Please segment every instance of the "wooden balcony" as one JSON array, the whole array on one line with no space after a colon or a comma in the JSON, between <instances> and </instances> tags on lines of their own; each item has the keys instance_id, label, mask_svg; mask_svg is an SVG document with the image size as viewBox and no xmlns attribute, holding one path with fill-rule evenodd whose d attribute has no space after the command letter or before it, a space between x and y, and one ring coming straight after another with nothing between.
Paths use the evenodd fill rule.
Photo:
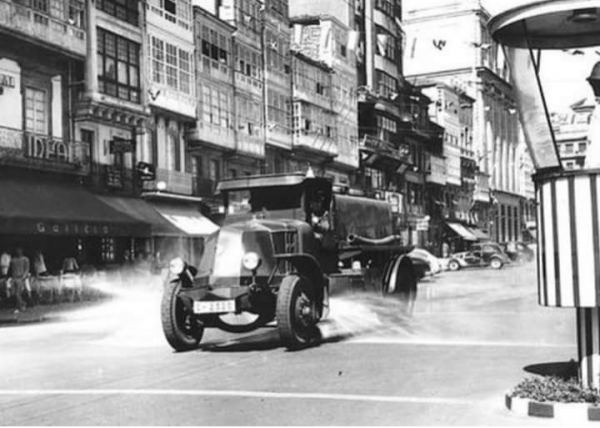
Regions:
<instances>
[{"instance_id":1,"label":"wooden balcony","mask_svg":"<svg viewBox=\"0 0 600 428\"><path fill-rule=\"evenodd\" d=\"M86 33L84 29L66 20L51 16L49 12L33 7L33 0L22 0L14 1L0 0L0 30L13 34L18 37L28 39L41 45L45 45L57 50L82 58L86 56ZM64 1L64 8L69 8L69 1ZM49 10L49 5L41 1L40 5L46 5L46 9Z\"/></svg>"}]
</instances>

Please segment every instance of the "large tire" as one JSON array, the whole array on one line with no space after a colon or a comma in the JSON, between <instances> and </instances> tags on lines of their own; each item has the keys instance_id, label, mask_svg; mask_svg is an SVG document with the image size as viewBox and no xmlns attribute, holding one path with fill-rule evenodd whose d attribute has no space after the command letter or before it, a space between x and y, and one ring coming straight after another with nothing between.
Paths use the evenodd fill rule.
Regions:
<instances>
[{"instance_id":1,"label":"large tire","mask_svg":"<svg viewBox=\"0 0 600 428\"><path fill-rule=\"evenodd\" d=\"M161 303L161 316L163 331L166 339L173 349L177 351L187 351L197 348L202 338L204 330L204 326L193 313L191 306L186 304L179 294L180 286L180 282L169 282L165 287Z\"/></svg>"},{"instance_id":2,"label":"large tire","mask_svg":"<svg viewBox=\"0 0 600 428\"><path fill-rule=\"evenodd\" d=\"M319 331L316 325L317 319L316 313L317 309L314 293L309 283L303 278L297 275L287 275L283 280L279 288L276 307L276 317L280 338L284 345L289 349L298 349L309 345L315 342L319 336Z\"/></svg>"}]
</instances>

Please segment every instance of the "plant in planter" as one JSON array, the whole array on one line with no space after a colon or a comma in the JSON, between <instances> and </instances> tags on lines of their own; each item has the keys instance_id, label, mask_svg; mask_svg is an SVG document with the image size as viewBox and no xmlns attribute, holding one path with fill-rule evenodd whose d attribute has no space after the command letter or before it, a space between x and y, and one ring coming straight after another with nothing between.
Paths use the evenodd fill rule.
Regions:
<instances>
[{"instance_id":1,"label":"plant in planter","mask_svg":"<svg viewBox=\"0 0 600 428\"><path fill-rule=\"evenodd\" d=\"M579 380L573 377L566 379L556 376L542 376L526 379L517 385L509 394L512 397L522 398L538 402L579 403L600 404L600 393L598 390L582 386Z\"/></svg>"}]
</instances>

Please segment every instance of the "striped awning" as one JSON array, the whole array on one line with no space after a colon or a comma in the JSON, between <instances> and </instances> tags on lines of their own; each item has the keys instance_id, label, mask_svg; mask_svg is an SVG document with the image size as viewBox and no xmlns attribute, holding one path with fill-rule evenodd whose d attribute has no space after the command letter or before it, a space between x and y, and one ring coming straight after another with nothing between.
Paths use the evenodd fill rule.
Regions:
<instances>
[{"instance_id":1,"label":"striped awning","mask_svg":"<svg viewBox=\"0 0 600 428\"><path fill-rule=\"evenodd\" d=\"M474 234L465 227L459 223L457 223L447 222L446 224L457 234L463 239L471 241L477 241L478 239Z\"/></svg>"}]
</instances>

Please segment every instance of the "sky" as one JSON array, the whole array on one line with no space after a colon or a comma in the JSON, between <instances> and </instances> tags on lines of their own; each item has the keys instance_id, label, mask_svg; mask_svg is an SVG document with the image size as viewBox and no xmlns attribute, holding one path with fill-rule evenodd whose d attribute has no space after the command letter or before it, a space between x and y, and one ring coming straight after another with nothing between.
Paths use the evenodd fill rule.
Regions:
<instances>
[{"instance_id":1,"label":"sky","mask_svg":"<svg viewBox=\"0 0 600 428\"><path fill-rule=\"evenodd\" d=\"M573 51L565 52L560 50L543 52L541 62L541 75L542 83L550 111L558 112L567 110L570 105L584 98L593 96L591 88L586 80L590 73L594 64L600 60L600 41L598 48L582 49L583 54L572 54ZM530 0L482 0L484 7L493 15L526 3L534 3Z\"/></svg>"}]
</instances>

